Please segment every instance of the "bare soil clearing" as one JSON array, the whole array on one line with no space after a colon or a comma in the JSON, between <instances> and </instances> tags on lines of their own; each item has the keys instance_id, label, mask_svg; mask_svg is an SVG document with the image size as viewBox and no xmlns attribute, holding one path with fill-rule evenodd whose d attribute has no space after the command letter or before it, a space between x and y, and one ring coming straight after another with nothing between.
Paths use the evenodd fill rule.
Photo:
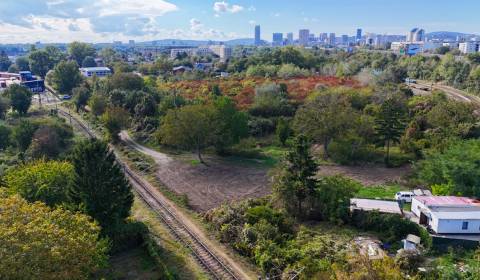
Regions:
<instances>
[{"instance_id":1,"label":"bare soil clearing","mask_svg":"<svg viewBox=\"0 0 480 280\"><path fill-rule=\"evenodd\" d=\"M249 198L262 197L270 193L271 189L268 174L268 169L248 166L241 166L215 158L206 157L209 167L199 164L193 164L185 160L174 159L166 154L161 153L140 145L131 139L126 132L122 132L121 137L124 142L141 152L154 158L158 166L156 173L157 176L164 185L170 189L180 194L186 194L189 200L189 204L195 211L204 212L219 206L222 204Z\"/></svg>"}]
</instances>

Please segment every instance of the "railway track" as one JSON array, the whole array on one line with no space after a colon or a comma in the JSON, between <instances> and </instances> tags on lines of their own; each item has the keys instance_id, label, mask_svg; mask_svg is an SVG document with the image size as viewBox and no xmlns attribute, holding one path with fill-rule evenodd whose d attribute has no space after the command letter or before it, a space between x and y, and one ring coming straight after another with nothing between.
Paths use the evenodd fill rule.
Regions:
<instances>
[{"instance_id":1,"label":"railway track","mask_svg":"<svg viewBox=\"0 0 480 280\"><path fill-rule=\"evenodd\" d=\"M117 163L122 167L124 172L129 179L137 193L148 206L156 213L169 229L174 237L186 247L191 250L192 254L198 262L213 279L222 280L240 280L228 265L223 262L198 236L187 227L171 208L166 201L154 194L154 187L142 179L125 164L119 160L117 155ZM74 121L88 134L90 138L97 138L94 132L89 129L84 123L69 113L58 108L58 113ZM112 147L114 154L116 152Z\"/></svg>"}]
</instances>

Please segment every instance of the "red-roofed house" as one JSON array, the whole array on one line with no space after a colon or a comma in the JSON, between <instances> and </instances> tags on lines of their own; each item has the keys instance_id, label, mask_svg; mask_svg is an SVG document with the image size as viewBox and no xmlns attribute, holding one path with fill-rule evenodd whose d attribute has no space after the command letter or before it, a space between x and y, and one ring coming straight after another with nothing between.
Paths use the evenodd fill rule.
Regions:
<instances>
[{"instance_id":1,"label":"red-roofed house","mask_svg":"<svg viewBox=\"0 0 480 280\"><path fill-rule=\"evenodd\" d=\"M426 226L438 234L480 234L480 201L464 197L444 196L415 196L412 200L412 211L419 219L419 223Z\"/></svg>"}]
</instances>

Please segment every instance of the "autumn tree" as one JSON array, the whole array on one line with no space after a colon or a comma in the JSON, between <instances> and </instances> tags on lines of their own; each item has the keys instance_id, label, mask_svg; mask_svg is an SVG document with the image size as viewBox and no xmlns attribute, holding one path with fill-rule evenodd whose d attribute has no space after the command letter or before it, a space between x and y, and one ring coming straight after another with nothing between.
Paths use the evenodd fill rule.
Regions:
<instances>
[{"instance_id":1,"label":"autumn tree","mask_svg":"<svg viewBox=\"0 0 480 280\"><path fill-rule=\"evenodd\" d=\"M18 196L7 196L3 193L0 197L0 207L1 211L0 220L0 279L59 279L89 279L92 273L106 266L108 258L108 246L105 240L99 239L100 229L95 223L91 222L91 218L85 215L68 211L61 208L51 209L44 204L39 202L31 204Z\"/></svg>"},{"instance_id":2,"label":"autumn tree","mask_svg":"<svg viewBox=\"0 0 480 280\"><path fill-rule=\"evenodd\" d=\"M113 151L109 150L108 145L103 141L91 139L93 140L85 140L77 144L72 153L72 163L75 171L74 180L68 190L68 195L70 202L77 206L80 210L94 218L99 223L102 228L103 233L112 236L125 223L125 219L130 215L130 210L133 203L133 196L130 185L117 162Z\"/></svg>"},{"instance_id":3,"label":"autumn tree","mask_svg":"<svg viewBox=\"0 0 480 280\"><path fill-rule=\"evenodd\" d=\"M5 185L10 193L19 194L25 199L30 202L40 201L45 203L49 206L59 205L67 202L67 197L66 192L68 187L72 184L74 175L73 166L67 162L38 160L21 165L7 172L3 179Z\"/></svg>"},{"instance_id":4,"label":"autumn tree","mask_svg":"<svg viewBox=\"0 0 480 280\"><path fill-rule=\"evenodd\" d=\"M376 121L376 126L375 128L378 140L386 148L385 162L388 166L390 163L390 148L392 143L398 143L406 127L405 120L406 111L404 104L400 101L393 98L388 98L381 106L380 111L377 116Z\"/></svg>"},{"instance_id":5,"label":"autumn tree","mask_svg":"<svg viewBox=\"0 0 480 280\"><path fill-rule=\"evenodd\" d=\"M305 205L305 202L314 198L317 181L315 178L318 168L318 166L310 154L310 143L304 135L299 135L294 141L291 151L288 152L277 173L274 180L274 193L283 203L289 213L292 213L299 218L305 218L309 207Z\"/></svg>"}]
</instances>

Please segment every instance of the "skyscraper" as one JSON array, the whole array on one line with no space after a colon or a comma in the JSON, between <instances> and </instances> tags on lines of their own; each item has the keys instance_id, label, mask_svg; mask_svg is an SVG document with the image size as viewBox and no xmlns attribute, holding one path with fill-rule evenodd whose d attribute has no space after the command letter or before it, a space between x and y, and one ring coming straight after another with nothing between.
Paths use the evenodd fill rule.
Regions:
<instances>
[{"instance_id":1,"label":"skyscraper","mask_svg":"<svg viewBox=\"0 0 480 280\"><path fill-rule=\"evenodd\" d=\"M256 46L262 45L261 44L261 29L260 25L256 25L255 28L255 40L254 42Z\"/></svg>"},{"instance_id":2,"label":"skyscraper","mask_svg":"<svg viewBox=\"0 0 480 280\"><path fill-rule=\"evenodd\" d=\"M289 32L291 33L287 33L287 44L291 45L291 43L292 45L294 41L293 38L293 33Z\"/></svg>"},{"instance_id":3,"label":"skyscraper","mask_svg":"<svg viewBox=\"0 0 480 280\"><path fill-rule=\"evenodd\" d=\"M360 29L357 29L356 36L356 40L357 42L361 41L362 37L362 29L358 28Z\"/></svg>"},{"instance_id":4,"label":"skyscraper","mask_svg":"<svg viewBox=\"0 0 480 280\"><path fill-rule=\"evenodd\" d=\"M331 46L335 46L336 44L336 34L334 33L330 33L329 36L329 45Z\"/></svg>"},{"instance_id":5,"label":"skyscraper","mask_svg":"<svg viewBox=\"0 0 480 280\"><path fill-rule=\"evenodd\" d=\"M342 35L342 45L347 46L349 45L349 36L347 35Z\"/></svg>"},{"instance_id":6,"label":"skyscraper","mask_svg":"<svg viewBox=\"0 0 480 280\"><path fill-rule=\"evenodd\" d=\"M273 33L273 46L282 46L283 44L283 33Z\"/></svg>"},{"instance_id":7,"label":"skyscraper","mask_svg":"<svg viewBox=\"0 0 480 280\"><path fill-rule=\"evenodd\" d=\"M309 42L309 36L310 34L308 29L302 29L300 30L299 31L299 44L303 46L307 46Z\"/></svg>"}]
</instances>

